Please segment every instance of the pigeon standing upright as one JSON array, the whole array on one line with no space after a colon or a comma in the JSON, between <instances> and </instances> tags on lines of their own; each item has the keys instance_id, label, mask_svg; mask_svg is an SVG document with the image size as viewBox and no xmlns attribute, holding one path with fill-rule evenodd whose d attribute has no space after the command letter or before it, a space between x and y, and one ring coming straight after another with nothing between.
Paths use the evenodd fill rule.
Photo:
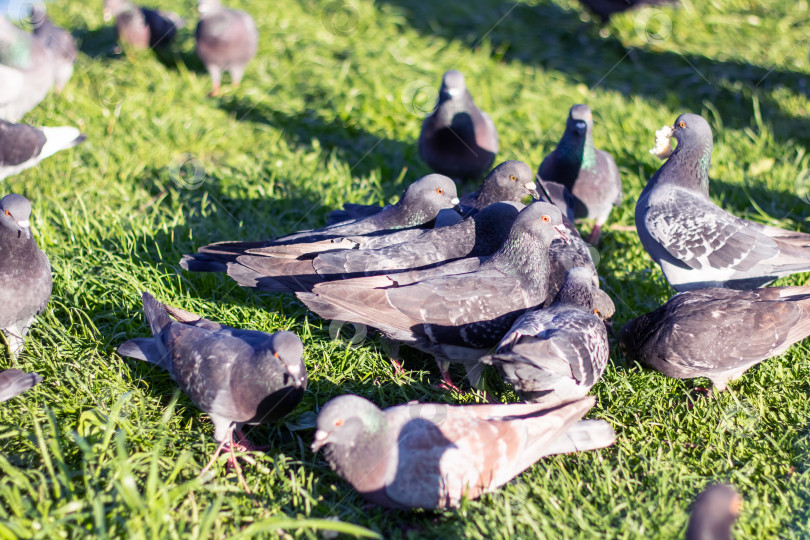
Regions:
<instances>
[{"instance_id":1,"label":"pigeon standing upright","mask_svg":"<svg viewBox=\"0 0 810 540\"><path fill-rule=\"evenodd\" d=\"M301 340L292 332L282 331L271 334L259 331L237 329L216 323L193 314L161 303L144 291L142 298L145 313L154 337L131 339L118 347L119 354L144 360L162 367L198 407L209 415L215 426L214 438L220 444L209 466L226 445L233 447L233 433L238 436L240 445L248 449L249 444L241 430L241 425L269 423L285 416L299 403L307 386L307 372L302 358L303 348Z\"/></svg>"},{"instance_id":2,"label":"pigeon standing upright","mask_svg":"<svg viewBox=\"0 0 810 540\"><path fill-rule=\"evenodd\" d=\"M616 439L611 425L602 420L579 421L594 404L594 398L588 397L552 408L534 404L511 404L458 406L411 403L382 410L366 399L353 395L342 395L331 400L320 410L312 449L314 453L322 448L331 467L366 499L377 505L392 508L416 508L435 509L457 507L464 498L474 499L503 485L545 456L598 449L611 445Z\"/></svg>"},{"instance_id":3,"label":"pigeon standing upright","mask_svg":"<svg viewBox=\"0 0 810 540\"><path fill-rule=\"evenodd\" d=\"M565 131L556 148L544 159L539 168L538 174L543 181L561 184L570 191L575 199L575 217L580 218L593 219L596 223L587 241L592 244L598 242L602 227L607 220L613 206L618 206L622 198L622 186L618 169L612 157L606 152L595 148L593 141L593 118L590 108L586 105L578 104L570 108Z\"/></svg>"},{"instance_id":4,"label":"pigeon standing upright","mask_svg":"<svg viewBox=\"0 0 810 540\"><path fill-rule=\"evenodd\" d=\"M783 353L792 345L810 336L810 286L796 287L775 287L744 291L716 288L697 289L678 294L658 309L630 321L620 330L619 341L628 358L657 370L668 376L683 379L707 376L719 390L724 390L728 381L735 380L751 367L766 359Z\"/></svg>"},{"instance_id":5,"label":"pigeon standing upright","mask_svg":"<svg viewBox=\"0 0 810 540\"><path fill-rule=\"evenodd\" d=\"M528 312L520 317L501 341L494 353L482 358L482 363L496 366L507 381L512 384L521 396L532 402L552 404L583 397L601 376L607 364L609 353L608 335L604 324L594 311L594 291L598 289L598 281L592 269L585 267L576 267L569 270L561 288L550 307Z\"/></svg>"},{"instance_id":6,"label":"pigeon standing upright","mask_svg":"<svg viewBox=\"0 0 810 540\"><path fill-rule=\"evenodd\" d=\"M29 219L31 211L31 202L19 194L8 194L0 200L0 284L0 329L5 336L12 358L17 357L23 348L25 336L34 320L35 316L44 310L51 295L52 285L51 267L47 256L38 246L31 233Z\"/></svg>"},{"instance_id":7,"label":"pigeon standing upright","mask_svg":"<svg viewBox=\"0 0 810 540\"><path fill-rule=\"evenodd\" d=\"M0 180L34 166L44 159L60 151L74 146L85 140L85 136L77 129L72 127L47 127L37 128L21 123L15 124L0 119Z\"/></svg>"},{"instance_id":8,"label":"pigeon standing upright","mask_svg":"<svg viewBox=\"0 0 810 540\"><path fill-rule=\"evenodd\" d=\"M104 17L105 21L115 20L119 43L141 50L163 48L170 45L175 38L178 28L183 26L181 19L173 13L141 7L128 0L104 0Z\"/></svg>"},{"instance_id":9,"label":"pigeon standing upright","mask_svg":"<svg viewBox=\"0 0 810 540\"><path fill-rule=\"evenodd\" d=\"M54 25L46 13L43 4L33 4L31 16L34 26L33 36L38 40L51 52L54 71L54 81L57 91L61 92L73 74L74 65L78 52L75 41L70 33L65 30Z\"/></svg>"},{"instance_id":10,"label":"pigeon standing upright","mask_svg":"<svg viewBox=\"0 0 810 540\"><path fill-rule=\"evenodd\" d=\"M42 377L35 373L26 373L17 369L8 369L0 371L0 402L4 402L29 389L42 381Z\"/></svg>"},{"instance_id":11,"label":"pigeon standing upright","mask_svg":"<svg viewBox=\"0 0 810 540\"><path fill-rule=\"evenodd\" d=\"M222 74L226 71L230 73L233 85L237 87L240 83L247 65L254 57L258 49L258 32L253 18L244 11L224 8L218 0L198 0L200 19L196 29L196 52L211 76L213 87L211 96L219 95Z\"/></svg>"},{"instance_id":12,"label":"pigeon standing upright","mask_svg":"<svg viewBox=\"0 0 810 540\"><path fill-rule=\"evenodd\" d=\"M743 502L742 498L734 487L727 484L716 484L708 487L696 497L690 517L685 536L685 540L732 540L731 529L741 512Z\"/></svg>"},{"instance_id":13,"label":"pigeon standing upright","mask_svg":"<svg viewBox=\"0 0 810 540\"><path fill-rule=\"evenodd\" d=\"M44 45L30 34L13 25L5 16L0 16L0 119L16 122L44 99L54 82L54 74L53 61L50 53Z\"/></svg>"},{"instance_id":14,"label":"pigeon standing upright","mask_svg":"<svg viewBox=\"0 0 810 540\"><path fill-rule=\"evenodd\" d=\"M737 289L750 289L763 286L777 278L795 273L810 271L810 235L759 224L739 218L725 211L708 199L709 173L713 144L711 127L700 115L682 113L671 127L667 126L656 134L666 138L672 137L679 141L676 148L643 189L635 207L635 223L643 247L654 261L659 264L670 285L679 292L703 287L721 287Z\"/></svg>"},{"instance_id":15,"label":"pigeon standing upright","mask_svg":"<svg viewBox=\"0 0 810 540\"><path fill-rule=\"evenodd\" d=\"M492 166L498 150L498 135L494 124L489 116L476 107L466 86L464 77L459 71L451 70L444 74L437 104L435 110L424 120L419 139L419 153L424 162L436 172L457 179L472 179L480 177Z\"/></svg>"}]
</instances>

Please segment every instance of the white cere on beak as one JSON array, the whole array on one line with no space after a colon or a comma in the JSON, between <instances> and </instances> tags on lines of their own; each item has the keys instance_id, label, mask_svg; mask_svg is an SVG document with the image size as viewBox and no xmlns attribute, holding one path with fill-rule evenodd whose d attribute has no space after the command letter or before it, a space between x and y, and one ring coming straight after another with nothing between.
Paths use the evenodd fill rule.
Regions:
<instances>
[{"instance_id":1,"label":"white cere on beak","mask_svg":"<svg viewBox=\"0 0 810 540\"><path fill-rule=\"evenodd\" d=\"M30 221L28 220L22 220L24 221L20 221L16 222L19 227L25 229L30 228Z\"/></svg>"},{"instance_id":2,"label":"white cere on beak","mask_svg":"<svg viewBox=\"0 0 810 540\"><path fill-rule=\"evenodd\" d=\"M450 202L451 204L455 205L459 204L460 201L458 197L454 197Z\"/></svg>"},{"instance_id":3,"label":"white cere on beak","mask_svg":"<svg viewBox=\"0 0 810 540\"><path fill-rule=\"evenodd\" d=\"M536 185L534 181L532 181L525 183L524 186L527 190L534 190L536 189Z\"/></svg>"}]
</instances>

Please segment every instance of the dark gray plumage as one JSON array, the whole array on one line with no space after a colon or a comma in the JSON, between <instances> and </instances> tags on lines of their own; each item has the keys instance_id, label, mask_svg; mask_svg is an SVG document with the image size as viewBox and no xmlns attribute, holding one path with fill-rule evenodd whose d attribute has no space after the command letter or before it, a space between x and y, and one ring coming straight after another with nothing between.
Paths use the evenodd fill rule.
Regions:
<instances>
[{"instance_id":1,"label":"dark gray plumage","mask_svg":"<svg viewBox=\"0 0 810 540\"><path fill-rule=\"evenodd\" d=\"M612 157L606 152L595 148L593 142L593 117L588 105L573 105L570 110L565 131L556 148L541 163L538 173L543 181L561 184L569 190L576 201L575 214L577 218L591 219L595 221L594 229L588 239L588 243L597 243L601 232L601 228L607 220L613 206L618 206L622 198L622 187L618 169Z\"/></svg>"},{"instance_id":2,"label":"dark gray plumage","mask_svg":"<svg viewBox=\"0 0 810 540\"><path fill-rule=\"evenodd\" d=\"M696 497L685 536L685 540L732 540L731 529L741 512L743 502L742 498L733 486L726 484L716 484L708 487Z\"/></svg>"},{"instance_id":3,"label":"dark gray plumage","mask_svg":"<svg viewBox=\"0 0 810 540\"><path fill-rule=\"evenodd\" d=\"M200 19L196 31L196 52L211 76L213 87L210 96L217 96L220 91L221 78L224 72L229 72L234 86L239 85L247 65L256 54L258 47L258 32L251 16L243 11L223 8L219 0L198 0Z\"/></svg>"},{"instance_id":4,"label":"dark gray plumage","mask_svg":"<svg viewBox=\"0 0 810 540\"><path fill-rule=\"evenodd\" d=\"M678 294L656 310L631 321L620 330L619 341L628 358L675 378L708 377L719 390L724 390L728 381L735 380L751 367L766 359L783 353L792 345L810 335L810 287L778 287L744 291L715 288L699 289Z\"/></svg>"},{"instance_id":5,"label":"dark gray plumage","mask_svg":"<svg viewBox=\"0 0 810 540\"><path fill-rule=\"evenodd\" d=\"M549 308L530 311L520 317L500 342L495 353L482 358L482 363L496 366L501 374L527 401L550 404L562 402L583 397L598 380L606 367L609 355L608 335L604 323L594 312L594 291L598 290L598 279L589 267L577 267L569 270L562 287Z\"/></svg>"},{"instance_id":6,"label":"dark gray plumage","mask_svg":"<svg viewBox=\"0 0 810 540\"><path fill-rule=\"evenodd\" d=\"M670 285L678 291L709 287L723 287L737 289L750 289L762 286L780 277L810 270L810 235L758 224L733 216L709 200L709 170L713 145L711 129L706 121L697 114L681 114L672 128L672 135L678 142L676 149L646 185L636 204L635 221L641 243L652 259L659 264Z\"/></svg>"},{"instance_id":7,"label":"dark gray plumage","mask_svg":"<svg viewBox=\"0 0 810 540\"><path fill-rule=\"evenodd\" d=\"M467 179L478 178L489 170L493 163L498 150L498 137L496 128L490 117L475 106L472 97L467 89L464 76L456 70L450 70L444 74L436 108L423 122L419 140L419 154L426 164L436 172L457 179Z\"/></svg>"},{"instance_id":8,"label":"dark gray plumage","mask_svg":"<svg viewBox=\"0 0 810 540\"><path fill-rule=\"evenodd\" d=\"M35 373L26 373L17 369L9 369L0 371L0 402L6 401L14 397L31 388L42 381L42 377Z\"/></svg>"},{"instance_id":9,"label":"dark gray plumage","mask_svg":"<svg viewBox=\"0 0 810 540\"><path fill-rule=\"evenodd\" d=\"M5 336L12 357L18 356L24 346L24 338L36 316L44 310L51 295L52 285L51 267L47 256L38 246L31 233L29 219L31 211L31 203L23 196L16 194L8 194L0 200L0 270L0 328Z\"/></svg>"},{"instance_id":10,"label":"dark gray plumage","mask_svg":"<svg viewBox=\"0 0 810 540\"><path fill-rule=\"evenodd\" d=\"M73 66L78 54L77 46L71 34L65 30L53 24L45 11L44 4L33 4L31 10L31 16L34 26L33 34L51 53L54 72L54 83L58 92L62 91L73 74Z\"/></svg>"},{"instance_id":11,"label":"dark gray plumage","mask_svg":"<svg viewBox=\"0 0 810 540\"><path fill-rule=\"evenodd\" d=\"M458 406L411 403L382 410L364 398L352 395L343 395L330 400L320 411L312 450L316 452L323 447L330 466L365 498L378 505L393 508L446 508L458 506L463 498L474 499L503 485L545 456L598 449L611 445L616 439L611 425L602 420L579 421L594 404L594 398L588 397L552 408L534 404L514 404Z\"/></svg>"},{"instance_id":12,"label":"dark gray plumage","mask_svg":"<svg viewBox=\"0 0 810 540\"><path fill-rule=\"evenodd\" d=\"M300 401L307 386L307 372L302 358L303 346L300 339L292 332L282 331L271 334L259 331L237 329L213 322L194 314L160 303L146 291L142 296L144 311L155 338L134 338L118 347L119 354L144 360L166 369L195 405L210 416L215 426L215 439L221 443L231 437L232 429L242 438L240 429L243 424L259 424L275 421L289 413Z\"/></svg>"},{"instance_id":13,"label":"dark gray plumage","mask_svg":"<svg viewBox=\"0 0 810 540\"><path fill-rule=\"evenodd\" d=\"M0 16L0 119L16 122L43 100L54 83L54 72L51 54L41 42L28 33L15 26L4 16Z\"/></svg>"},{"instance_id":14,"label":"dark gray plumage","mask_svg":"<svg viewBox=\"0 0 810 540\"><path fill-rule=\"evenodd\" d=\"M60 151L77 145L85 140L85 136L80 133L78 129L71 127L46 127L38 128L20 123L11 123L0 119L0 180L34 166L44 159Z\"/></svg>"},{"instance_id":15,"label":"dark gray plumage","mask_svg":"<svg viewBox=\"0 0 810 540\"><path fill-rule=\"evenodd\" d=\"M587 9L599 17L603 25L608 23L613 14L619 13L645 5L654 5L677 4L679 0L579 0Z\"/></svg>"},{"instance_id":16,"label":"dark gray plumage","mask_svg":"<svg viewBox=\"0 0 810 540\"><path fill-rule=\"evenodd\" d=\"M140 50L166 48L174 41L178 29L183 26L182 20L174 13L141 7L128 0L104 0L104 17L105 21L115 20L118 38L122 45L126 45Z\"/></svg>"}]
</instances>

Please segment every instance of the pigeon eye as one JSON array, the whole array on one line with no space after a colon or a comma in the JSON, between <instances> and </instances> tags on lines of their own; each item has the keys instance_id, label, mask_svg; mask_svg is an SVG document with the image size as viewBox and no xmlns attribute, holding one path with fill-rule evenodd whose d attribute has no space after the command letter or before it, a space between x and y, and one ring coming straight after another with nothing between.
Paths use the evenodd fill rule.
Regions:
<instances>
[{"instance_id":1,"label":"pigeon eye","mask_svg":"<svg viewBox=\"0 0 810 540\"><path fill-rule=\"evenodd\" d=\"M444 190L440 188L437 188L436 190L439 195L444 194Z\"/></svg>"},{"instance_id":2,"label":"pigeon eye","mask_svg":"<svg viewBox=\"0 0 810 540\"><path fill-rule=\"evenodd\" d=\"M5 210L5 215L7 216L11 216L11 212L9 210Z\"/></svg>"},{"instance_id":3,"label":"pigeon eye","mask_svg":"<svg viewBox=\"0 0 810 540\"><path fill-rule=\"evenodd\" d=\"M541 218L543 222L548 222L550 221L550 217L547 215L545 215Z\"/></svg>"},{"instance_id":4,"label":"pigeon eye","mask_svg":"<svg viewBox=\"0 0 810 540\"><path fill-rule=\"evenodd\" d=\"M594 308L593 313L597 315L599 314L599 310L598 309L595 309Z\"/></svg>"},{"instance_id":5,"label":"pigeon eye","mask_svg":"<svg viewBox=\"0 0 810 540\"><path fill-rule=\"evenodd\" d=\"M342 426L343 422L343 420L341 419L336 419L334 423L335 426L338 427Z\"/></svg>"},{"instance_id":6,"label":"pigeon eye","mask_svg":"<svg viewBox=\"0 0 810 540\"><path fill-rule=\"evenodd\" d=\"M686 122L684 121L680 121L679 124L680 127L682 128L686 128Z\"/></svg>"},{"instance_id":7,"label":"pigeon eye","mask_svg":"<svg viewBox=\"0 0 810 540\"><path fill-rule=\"evenodd\" d=\"M279 353L277 352L273 352L273 356L278 359L280 358Z\"/></svg>"},{"instance_id":8,"label":"pigeon eye","mask_svg":"<svg viewBox=\"0 0 810 540\"><path fill-rule=\"evenodd\" d=\"M515 175L510 175L510 179L515 182L517 181L517 179Z\"/></svg>"}]
</instances>

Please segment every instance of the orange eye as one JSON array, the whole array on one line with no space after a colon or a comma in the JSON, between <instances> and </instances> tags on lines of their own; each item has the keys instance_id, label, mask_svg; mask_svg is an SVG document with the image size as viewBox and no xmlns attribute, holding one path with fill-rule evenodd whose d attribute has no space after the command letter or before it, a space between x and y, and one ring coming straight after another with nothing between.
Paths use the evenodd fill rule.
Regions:
<instances>
[{"instance_id":1,"label":"orange eye","mask_svg":"<svg viewBox=\"0 0 810 540\"><path fill-rule=\"evenodd\" d=\"M550 221L550 217L547 215L545 215L541 218L543 222L548 222Z\"/></svg>"},{"instance_id":2,"label":"orange eye","mask_svg":"<svg viewBox=\"0 0 810 540\"><path fill-rule=\"evenodd\" d=\"M442 194L444 194L444 190L440 188L438 188L436 189L437 193Z\"/></svg>"},{"instance_id":3,"label":"orange eye","mask_svg":"<svg viewBox=\"0 0 810 540\"><path fill-rule=\"evenodd\" d=\"M341 419L337 419L336 421L335 419L334 425L338 427L343 425L343 420Z\"/></svg>"},{"instance_id":4,"label":"orange eye","mask_svg":"<svg viewBox=\"0 0 810 540\"><path fill-rule=\"evenodd\" d=\"M7 216L11 216L11 214L9 210L5 210L5 215Z\"/></svg>"},{"instance_id":5,"label":"orange eye","mask_svg":"<svg viewBox=\"0 0 810 540\"><path fill-rule=\"evenodd\" d=\"M593 313L598 315L599 313L598 309L594 309L593 312Z\"/></svg>"},{"instance_id":6,"label":"orange eye","mask_svg":"<svg viewBox=\"0 0 810 540\"><path fill-rule=\"evenodd\" d=\"M278 359L280 358L278 352L273 352L273 356Z\"/></svg>"},{"instance_id":7,"label":"orange eye","mask_svg":"<svg viewBox=\"0 0 810 540\"><path fill-rule=\"evenodd\" d=\"M680 120L679 125L681 128L685 128L686 127L686 123L685 121L681 121Z\"/></svg>"},{"instance_id":8,"label":"orange eye","mask_svg":"<svg viewBox=\"0 0 810 540\"><path fill-rule=\"evenodd\" d=\"M517 179L515 175L510 175L510 179L515 182L517 181Z\"/></svg>"}]
</instances>

